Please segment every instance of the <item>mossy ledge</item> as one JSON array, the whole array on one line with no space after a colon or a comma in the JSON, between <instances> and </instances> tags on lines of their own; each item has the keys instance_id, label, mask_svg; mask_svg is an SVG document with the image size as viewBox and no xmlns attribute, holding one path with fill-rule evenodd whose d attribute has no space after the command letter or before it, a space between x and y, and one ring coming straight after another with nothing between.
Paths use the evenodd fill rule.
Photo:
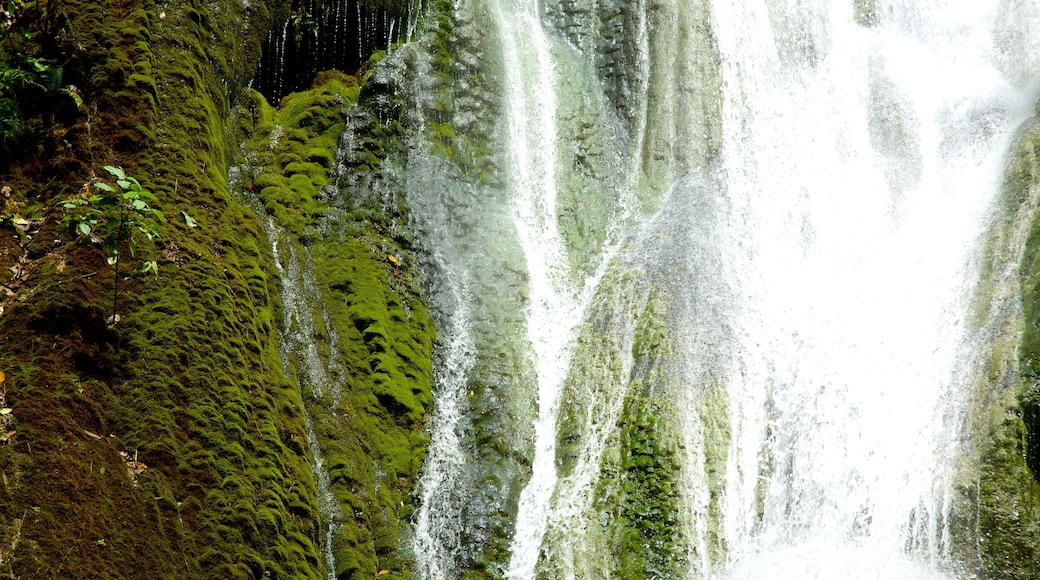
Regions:
<instances>
[{"instance_id":1,"label":"mossy ledge","mask_svg":"<svg viewBox=\"0 0 1040 580\"><path fill-rule=\"evenodd\" d=\"M979 499L980 558L984 576L993 580L1015 580L1040 577L1040 431L1040 212L1036 212L1036 202L1040 188L1040 130L1034 119L1012 152L1005 187L1005 199L1028 212L1029 223L1018 274L1021 286L1022 314L1021 338L1018 349L1018 383L1011 388L997 393L988 418L987 448L982 454L978 493Z\"/></svg>"},{"instance_id":2,"label":"mossy ledge","mask_svg":"<svg viewBox=\"0 0 1040 580\"><path fill-rule=\"evenodd\" d=\"M1026 580L1040 577L1040 465L1037 460L1037 450L1040 446L1040 423L1037 419L1040 406L1040 288L1040 212L1036 212L1040 194L1040 128L1034 119L1026 123L1010 152L1002 200L988 237L970 323L986 348L972 364L976 388L969 401L971 416L965 442L964 461L957 477L949 522L951 548L958 574L990 580Z\"/></svg>"},{"instance_id":3,"label":"mossy ledge","mask_svg":"<svg viewBox=\"0 0 1040 580\"><path fill-rule=\"evenodd\" d=\"M407 252L376 229L364 239L346 236L307 248L316 276L332 300L328 311L335 321L350 388L336 410L319 393L300 389L295 361L284 361L280 349L283 288L264 227L269 213L298 248L326 213L312 195L327 177L343 122L308 133L309 147L295 166L277 165L292 197L273 201L258 215L227 182L238 134L228 131L228 120L258 59L260 42L281 2L127 0L119 3L56 1L78 50L63 72L81 91L85 105L0 173L0 226L0 371L4 372L0 456L0 578L327 578L325 520L319 508L304 396L323 450L345 515L333 542L339 578L409 577L407 558L398 555L414 475L425 444L420 426L429 402L429 362L433 331L410 278ZM160 264L158 277L134 275L129 259L116 274L97 245L74 245L62 229L55 201L75 194L101 165L120 165L160 199L154 205L170 219L153 256ZM306 130L305 115L293 108L284 122ZM116 321L111 320L115 276L120 278ZM339 93L358 90L339 76Z\"/></svg>"},{"instance_id":4,"label":"mossy ledge","mask_svg":"<svg viewBox=\"0 0 1040 580\"><path fill-rule=\"evenodd\" d=\"M337 578L412 578L407 546L408 522L414 509L412 492L428 439L425 421L431 403L433 324L415 279L407 238L393 234L404 230L397 220L371 221L368 216L403 216L404 207L383 208L377 195L360 200L330 184L349 173L378 170L384 151L392 149L392 128L360 122L356 106L363 95L355 78L335 71L320 74L310 90L287 95L275 110L256 92L245 91L236 112L236 128L244 142L237 179L242 196L254 199L272 219L270 233L279 248L286 309L295 309L282 331L301 337L284 352L289 371L298 377L307 410L327 472L329 492L335 499L331 538ZM346 143L366 142L363 153L336 149L343 131Z\"/></svg>"}]
</instances>

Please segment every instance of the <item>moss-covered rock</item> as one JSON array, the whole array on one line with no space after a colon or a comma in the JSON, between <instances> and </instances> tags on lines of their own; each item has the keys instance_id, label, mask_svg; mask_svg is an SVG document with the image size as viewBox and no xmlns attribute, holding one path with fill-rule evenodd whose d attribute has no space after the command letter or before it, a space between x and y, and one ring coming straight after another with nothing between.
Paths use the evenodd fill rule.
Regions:
<instances>
[{"instance_id":1,"label":"moss-covered rock","mask_svg":"<svg viewBox=\"0 0 1040 580\"><path fill-rule=\"evenodd\" d=\"M984 448L978 482L978 549L984 577L994 580L1023 580L1036 577L1040 570L1040 486L1024 460L1026 452L1026 427L1016 409L1013 392L1005 391L997 401L988 420L987 443Z\"/></svg>"},{"instance_id":2,"label":"moss-covered rock","mask_svg":"<svg viewBox=\"0 0 1040 580\"><path fill-rule=\"evenodd\" d=\"M401 252L376 229L364 239L345 236L301 250L328 213L320 194L330 179L346 107L360 92L353 78L331 74L321 80L323 90L287 101L277 113L248 91L243 103L252 103L250 134L273 133L275 122L287 130L267 173L257 176L264 210L257 214L227 182L238 133L227 131L229 113L257 61L260 37L269 28L268 3L235 1L167 3L142 0L112 4L70 0L54 4L67 17L67 33L79 49L64 68L83 96L85 106L55 130L60 147L49 143L1 176L0 273L0 369L4 374L0 456L0 574L15 577L326 578L327 515L321 511L310 436L316 431L346 515L333 541L339 578L373 577L383 569L407 575L407 560L398 556L409 494L425 442L420 423L430 402L429 379L433 331ZM170 219L157 248L159 277L140 277L108 267L100 247L73 245L62 229L54 200L75 193L102 164L121 165L160 198L153 205ZM283 357L280 327L287 304L265 226L270 213L319 280L333 320L325 349L341 349L346 388L332 406L328 394L300 388L296 362ZM112 289L118 275L120 291L114 319Z\"/></svg>"},{"instance_id":3,"label":"moss-covered rock","mask_svg":"<svg viewBox=\"0 0 1040 580\"><path fill-rule=\"evenodd\" d=\"M411 562L406 552L409 516L414 509L412 491L428 438L424 422L432 402L431 392L433 325L419 290L409 249L393 238L390 227L401 233L401 223L369 220L374 215L392 216L404 207L387 208L379 196L348 200L350 189L339 190L336 184L357 170L340 150L340 141L369 143L366 172L377 171L383 156L395 146L381 125L358 123L353 110L361 94L355 77L329 71L318 76L311 90L287 95L275 110L257 92L245 91L236 112L236 127L243 142L236 181L244 198L251 199L271 218L267 233L278 248L283 286L283 356L291 373L298 379L320 458L318 480L334 500L327 510L329 540L338 578L370 578L381 572L389 578L410 577Z\"/></svg>"},{"instance_id":4,"label":"moss-covered rock","mask_svg":"<svg viewBox=\"0 0 1040 580\"><path fill-rule=\"evenodd\" d=\"M1021 336L1018 351L1018 381L1014 388L998 390L985 426L988 431L983 447L979 479L979 553L985 575L996 580L1040 577L1040 431L1040 291L1040 215L1036 211L1036 201L1040 194L1040 129L1031 124L1013 151L1004 194L1008 205L1017 208L1015 214L1028 216L1028 232L1022 254L1019 275L1021 286Z\"/></svg>"},{"instance_id":5,"label":"moss-covered rock","mask_svg":"<svg viewBox=\"0 0 1040 580\"><path fill-rule=\"evenodd\" d=\"M650 398L639 392L632 394L626 402L621 429L621 481L613 531L618 552L619 576L626 578L656 578L681 576L685 552L679 517L680 495L680 460L676 452L677 442L669 440L668 431L662 427L673 419Z\"/></svg>"},{"instance_id":6,"label":"moss-covered rock","mask_svg":"<svg viewBox=\"0 0 1040 580\"><path fill-rule=\"evenodd\" d=\"M1036 211L1040 192L1040 130L1032 120L1024 127L1011 151L1002 200L988 237L970 323L987 343L973 367L976 388L969 400L971 420L967 431L965 460L958 475L949 523L953 557L962 572L993 580L1015 580L1040 577L1040 486L1037 475L1040 465L1035 459L1040 440L1040 423L1037 419L1040 366L1040 217Z\"/></svg>"}]
</instances>

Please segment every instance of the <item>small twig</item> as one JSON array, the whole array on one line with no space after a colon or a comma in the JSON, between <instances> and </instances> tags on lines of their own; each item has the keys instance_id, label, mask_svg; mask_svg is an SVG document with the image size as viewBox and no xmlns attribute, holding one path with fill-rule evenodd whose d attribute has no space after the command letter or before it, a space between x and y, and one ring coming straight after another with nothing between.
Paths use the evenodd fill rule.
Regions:
<instances>
[{"instance_id":1,"label":"small twig","mask_svg":"<svg viewBox=\"0 0 1040 580\"><path fill-rule=\"evenodd\" d=\"M65 554L57 569L55 570L55 574L53 575L57 576L58 573L63 566L68 556L71 552L73 548L70 548Z\"/></svg>"}]
</instances>

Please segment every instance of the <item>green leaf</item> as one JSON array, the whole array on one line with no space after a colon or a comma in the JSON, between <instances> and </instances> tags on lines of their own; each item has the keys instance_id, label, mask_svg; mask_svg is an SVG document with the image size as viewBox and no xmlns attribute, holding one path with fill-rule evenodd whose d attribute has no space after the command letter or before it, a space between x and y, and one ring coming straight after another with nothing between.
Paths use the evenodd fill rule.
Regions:
<instances>
[{"instance_id":1,"label":"green leaf","mask_svg":"<svg viewBox=\"0 0 1040 580\"><path fill-rule=\"evenodd\" d=\"M80 222L77 226L78 231L83 235L86 236L90 235L91 231L91 228L89 224L82 222Z\"/></svg>"},{"instance_id":2,"label":"green leaf","mask_svg":"<svg viewBox=\"0 0 1040 580\"><path fill-rule=\"evenodd\" d=\"M104 191L115 193L117 190L109 184L102 182L95 182L94 185L95 187Z\"/></svg>"},{"instance_id":3,"label":"green leaf","mask_svg":"<svg viewBox=\"0 0 1040 580\"><path fill-rule=\"evenodd\" d=\"M125 180L126 176L122 168L118 167L108 166L104 166L103 169L120 180Z\"/></svg>"},{"instance_id":4,"label":"green leaf","mask_svg":"<svg viewBox=\"0 0 1040 580\"><path fill-rule=\"evenodd\" d=\"M181 213L184 219L186 225L190 228L196 228L198 224L191 216L186 213L187 212L182 211Z\"/></svg>"},{"instance_id":5,"label":"green leaf","mask_svg":"<svg viewBox=\"0 0 1040 580\"><path fill-rule=\"evenodd\" d=\"M0 415L7 415L11 413L13 409L9 408L0 408Z\"/></svg>"},{"instance_id":6,"label":"green leaf","mask_svg":"<svg viewBox=\"0 0 1040 580\"><path fill-rule=\"evenodd\" d=\"M158 271L157 261L153 260L151 261L143 261L140 272L144 273L153 272L157 277Z\"/></svg>"},{"instance_id":7,"label":"green leaf","mask_svg":"<svg viewBox=\"0 0 1040 580\"><path fill-rule=\"evenodd\" d=\"M130 201L132 209L140 213L144 213L149 209L148 204L144 201L140 199L134 199Z\"/></svg>"},{"instance_id":8,"label":"green leaf","mask_svg":"<svg viewBox=\"0 0 1040 580\"><path fill-rule=\"evenodd\" d=\"M82 98L78 92L74 89L73 85L69 85L60 91L63 95L64 94L69 97L74 103L77 109L83 109L84 104Z\"/></svg>"},{"instance_id":9,"label":"green leaf","mask_svg":"<svg viewBox=\"0 0 1040 580\"><path fill-rule=\"evenodd\" d=\"M121 180L117 180L117 185L121 188L125 190L129 189L131 185L132 184L128 181L124 179L119 179Z\"/></svg>"}]
</instances>

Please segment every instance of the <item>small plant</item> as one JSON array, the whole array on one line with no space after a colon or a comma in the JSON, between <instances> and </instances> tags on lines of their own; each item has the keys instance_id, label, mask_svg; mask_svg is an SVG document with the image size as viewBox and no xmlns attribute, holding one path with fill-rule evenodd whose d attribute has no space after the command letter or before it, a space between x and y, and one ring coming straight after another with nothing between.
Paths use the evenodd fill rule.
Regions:
<instances>
[{"instance_id":1,"label":"small plant","mask_svg":"<svg viewBox=\"0 0 1040 580\"><path fill-rule=\"evenodd\" d=\"M65 213L63 220L69 233L78 240L101 245L106 253L107 261L115 270L112 323L117 322L116 310L118 298L119 270L122 247L126 244L132 258L137 258L139 243L147 242L154 257L154 242L160 235L159 226L167 222L162 211L150 207L149 202L158 201L154 195L143 188L138 180L125 174L121 167L105 166L104 170L114 178L114 185L96 176L86 183L80 195L62 201L61 206ZM140 272L158 274L157 260L153 259L141 259Z\"/></svg>"},{"instance_id":2,"label":"small plant","mask_svg":"<svg viewBox=\"0 0 1040 580\"><path fill-rule=\"evenodd\" d=\"M57 12L55 1L8 0L0 3L0 151L12 152L17 148L28 118L33 116L32 110L39 111L39 100L70 98L78 110L83 108L83 101L76 87L71 85L63 86L63 61L67 61L74 50L65 33L65 18Z\"/></svg>"}]
</instances>

